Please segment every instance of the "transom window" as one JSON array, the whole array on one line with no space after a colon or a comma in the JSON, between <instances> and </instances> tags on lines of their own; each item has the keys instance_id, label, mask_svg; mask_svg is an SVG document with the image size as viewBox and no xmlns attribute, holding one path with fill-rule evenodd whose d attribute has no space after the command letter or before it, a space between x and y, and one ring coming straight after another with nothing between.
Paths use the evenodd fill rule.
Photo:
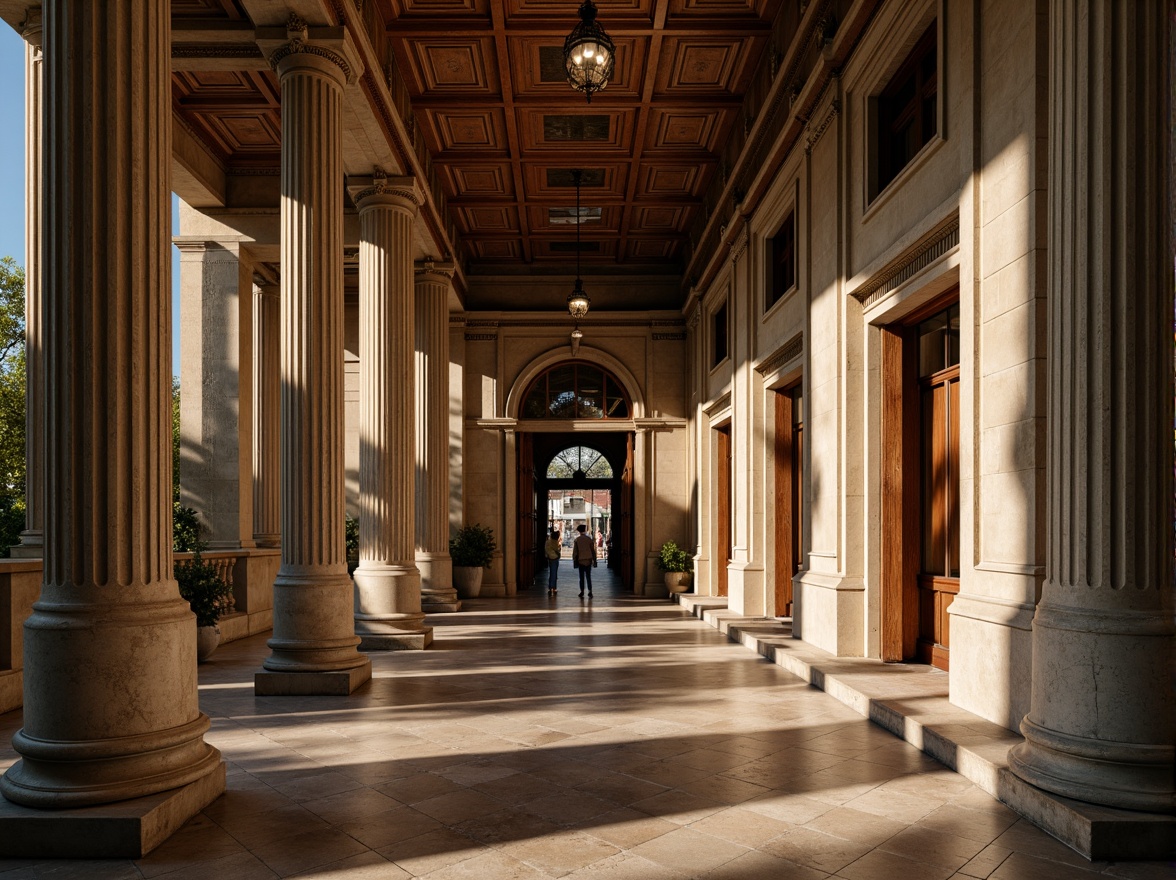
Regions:
<instances>
[{"instance_id":1,"label":"transom window","mask_svg":"<svg viewBox=\"0 0 1176 880\"><path fill-rule=\"evenodd\" d=\"M548 479L611 479L614 475L608 459L600 452L589 447L578 446L565 449L555 455L548 466L546 475Z\"/></svg>"},{"instance_id":2,"label":"transom window","mask_svg":"<svg viewBox=\"0 0 1176 880\"><path fill-rule=\"evenodd\" d=\"M555 365L535 379L523 399L521 417L525 419L627 419L631 417L631 406L619 382L609 373L600 367L588 363L572 362Z\"/></svg>"}]
</instances>

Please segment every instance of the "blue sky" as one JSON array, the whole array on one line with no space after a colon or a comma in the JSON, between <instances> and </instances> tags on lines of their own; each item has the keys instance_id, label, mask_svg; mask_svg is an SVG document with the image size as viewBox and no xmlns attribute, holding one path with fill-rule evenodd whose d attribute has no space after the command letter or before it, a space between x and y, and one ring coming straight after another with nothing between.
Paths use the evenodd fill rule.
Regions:
<instances>
[{"instance_id":1,"label":"blue sky","mask_svg":"<svg viewBox=\"0 0 1176 880\"><path fill-rule=\"evenodd\" d=\"M20 265L25 265L24 197L24 40L11 28L0 21L0 119L5 121L0 127L0 189L0 256L13 256ZM173 300L173 373L179 375L179 353L178 252L172 248ZM173 226L177 224L175 202L173 198Z\"/></svg>"}]
</instances>

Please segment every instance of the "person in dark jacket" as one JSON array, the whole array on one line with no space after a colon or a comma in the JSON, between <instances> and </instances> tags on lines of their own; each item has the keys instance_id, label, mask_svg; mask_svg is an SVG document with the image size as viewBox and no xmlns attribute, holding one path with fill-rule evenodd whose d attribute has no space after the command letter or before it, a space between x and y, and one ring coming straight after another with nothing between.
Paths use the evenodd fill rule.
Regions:
<instances>
[{"instance_id":1,"label":"person in dark jacket","mask_svg":"<svg viewBox=\"0 0 1176 880\"><path fill-rule=\"evenodd\" d=\"M585 586L587 586L588 596L592 597L591 569L596 566L597 558L595 543L592 538L586 534L586 526L582 524L577 527L578 535L573 543L573 563L579 574L579 597L584 597Z\"/></svg>"}]
</instances>

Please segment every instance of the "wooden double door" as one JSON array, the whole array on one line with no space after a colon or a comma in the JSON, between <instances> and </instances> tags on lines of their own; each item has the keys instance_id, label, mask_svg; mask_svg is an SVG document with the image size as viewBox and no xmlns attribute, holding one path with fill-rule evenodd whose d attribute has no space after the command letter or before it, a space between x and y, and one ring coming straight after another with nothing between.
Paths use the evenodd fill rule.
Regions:
<instances>
[{"instance_id":1,"label":"wooden double door","mask_svg":"<svg viewBox=\"0 0 1176 880\"><path fill-rule=\"evenodd\" d=\"M960 378L959 303L942 301L900 325L883 328L882 475L882 655L884 660L917 660L946 670L949 666L950 630L948 610L959 589L960 565Z\"/></svg>"}]
</instances>

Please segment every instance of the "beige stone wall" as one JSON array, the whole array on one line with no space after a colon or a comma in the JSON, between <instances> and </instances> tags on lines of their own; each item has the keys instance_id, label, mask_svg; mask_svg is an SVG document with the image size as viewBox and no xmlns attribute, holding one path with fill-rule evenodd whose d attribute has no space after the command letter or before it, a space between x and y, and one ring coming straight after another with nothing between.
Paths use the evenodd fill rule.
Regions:
<instances>
[{"instance_id":1,"label":"beige stone wall","mask_svg":"<svg viewBox=\"0 0 1176 880\"><path fill-rule=\"evenodd\" d=\"M882 613L880 590L881 385L880 331L958 284L961 310L961 591L951 615L951 694L956 704L1012 728L1028 708L1029 624L1039 589L1043 560L1044 403L1045 17L1038 4L996 0L967 8L934 0L883 5L848 62L812 110L805 134L784 160L749 220L745 271L727 255L696 302L699 318L690 352L703 363L691 370L693 464L690 472L700 495L693 518L700 538L698 591L715 592L715 524L713 426L730 424L738 467L748 478L733 499L734 534L730 607L744 614L774 614L773 391L803 377L805 441L803 534L808 558L795 580L794 632L839 656L879 656ZM933 19L939 34L939 133L880 194L870 192L871 98L879 92ZM771 238L788 210L796 211L798 288L765 313L763 305ZM714 369L710 354L710 315L726 297L731 327L748 340L735 342L732 360ZM797 357L785 360L780 352L800 334L804 344ZM762 567L762 583L747 576Z\"/></svg>"}]
</instances>

